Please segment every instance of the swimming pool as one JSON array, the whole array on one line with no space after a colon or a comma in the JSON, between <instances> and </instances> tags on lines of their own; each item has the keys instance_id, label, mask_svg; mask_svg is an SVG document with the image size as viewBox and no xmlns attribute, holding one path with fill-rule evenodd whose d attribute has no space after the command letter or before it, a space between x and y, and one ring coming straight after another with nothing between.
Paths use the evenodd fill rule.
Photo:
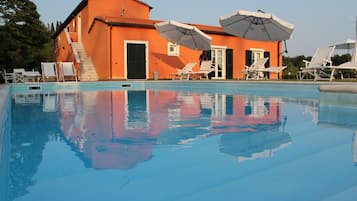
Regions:
<instances>
[{"instance_id":1,"label":"swimming pool","mask_svg":"<svg viewBox=\"0 0 357 201\"><path fill-rule=\"evenodd\" d=\"M223 82L219 84L207 82L108 82L96 84L62 85L47 84L35 86L21 85L13 86L9 107L5 108L8 116L3 124L0 171L1 177L0 185L1 201L41 201L144 200L283 200L354 200L357 196L357 142L355 138L357 127L357 94L320 93L316 85L248 84Z\"/></svg>"}]
</instances>

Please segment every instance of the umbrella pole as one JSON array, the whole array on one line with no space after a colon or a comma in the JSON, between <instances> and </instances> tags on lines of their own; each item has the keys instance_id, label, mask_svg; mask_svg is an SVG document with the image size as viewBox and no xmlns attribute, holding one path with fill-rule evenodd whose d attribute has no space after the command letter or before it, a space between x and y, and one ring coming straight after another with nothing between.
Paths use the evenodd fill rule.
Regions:
<instances>
[{"instance_id":1,"label":"umbrella pole","mask_svg":"<svg viewBox=\"0 0 357 201\"><path fill-rule=\"evenodd\" d=\"M281 42L283 41L279 41L278 44L278 66L280 66L281 57L280 59L281 55L285 54L283 53L288 53L286 42L284 39L284 42L285 50L281 52L280 51Z\"/></svg>"}]
</instances>

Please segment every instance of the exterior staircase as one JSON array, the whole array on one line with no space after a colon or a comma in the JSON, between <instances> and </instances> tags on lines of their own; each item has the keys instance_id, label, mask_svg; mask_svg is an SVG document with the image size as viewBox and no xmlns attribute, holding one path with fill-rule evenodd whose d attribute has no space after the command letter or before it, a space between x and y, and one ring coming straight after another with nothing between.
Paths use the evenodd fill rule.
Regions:
<instances>
[{"instance_id":1,"label":"exterior staircase","mask_svg":"<svg viewBox=\"0 0 357 201\"><path fill-rule=\"evenodd\" d=\"M95 67L90 57L88 57L84 48L82 44L78 42L73 42L72 45L73 51L78 52L81 64L79 65L81 66L80 71L80 81L98 81L98 75L97 75Z\"/></svg>"}]
</instances>

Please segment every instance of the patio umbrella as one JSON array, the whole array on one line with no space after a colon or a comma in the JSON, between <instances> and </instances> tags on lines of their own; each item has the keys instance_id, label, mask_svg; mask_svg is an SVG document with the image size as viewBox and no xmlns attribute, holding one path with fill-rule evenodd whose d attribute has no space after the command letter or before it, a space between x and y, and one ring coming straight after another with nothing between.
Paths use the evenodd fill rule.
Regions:
<instances>
[{"instance_id":1,"label":"patio umbrella","mask_svg":"<svg viewBox=\"0 0 357 201\"><path fill-rule=\"evenodd\" d=\"M269 13L266 13L262 11L254 12L242 10L238 10L233 14L226 16L221 16L219 20L220 23L225 32L230 34L248 39L254 40L267 41L281 41L285 40L290 39L292 33L294 29L294 25L287 22Z\"/></svg>"},{"instance_id":2,"label":"patio umbrella","mask_svg":"<svg viewBox=\"0 0 357 201\"><path fill-rule=\"evenodd\" d=\"M210 37L201 31L197 28L193 26L177 22L178 21L171 20L170 20L158 23L155 24L155 27L158 31L160 35L161 36L165 38L169 41L173 43L185 46L195 50L210 50L211 48L210 41L211 43L211 37Z\"/></svg>"},{"instance_id":3,"label":"patio umbrella","mask_svg":"<svg viewBox=\"0 0 357 201\"><path fill-rule=\"evenodd\" d=\"M336 43L329 46L335 46L335 49L353 49L355 46L356 41L351 39L346 39L345 41Z\"/></svg>"}]
</instances>

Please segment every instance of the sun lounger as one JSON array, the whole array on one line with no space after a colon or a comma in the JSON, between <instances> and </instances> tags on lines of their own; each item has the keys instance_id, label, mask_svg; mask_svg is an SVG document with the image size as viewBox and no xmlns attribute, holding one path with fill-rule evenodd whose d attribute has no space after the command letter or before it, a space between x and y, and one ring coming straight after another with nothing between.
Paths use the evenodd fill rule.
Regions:
<instances>
[{"instance_id":1,"label":"sun lounger","mask_svg":"<svg viewBox=\"0 0 357 201\"><path fill-rule=\"evenodd\" d=\"M269 67L264 69L264 72L273 73L274 73L276 74L276 78L278 81L279 77L279 73L285 69L286 68L288 67L286 66L281 66L279 67Z\"/></svg>"},{"instance_id":2,"label":"sun lounger","mask_svg":"<svg viewBox=\"0 0 357 201\"><path fill-rule=\"evenodd\" d=\"M179 77L181 81L186 75L186 79L189 80L190 76L190 72L191 74L193 67L198 63L194 62L189 62L191 63L187 63L182 69L177 69L177 72L173 74L172 75L172 79L174 79L178 77Z\"/></svg>"},{"instance_id":3,"label":"sun lounger","mask_svg":"<svg viewBox=\"0 0 357 201\"><path fill-rule=\"evenodd\" d=\"M44 82L48 80L51 80L58 81L58 76L57 72L56 63L54 62L43 62L41 63L42 77L42 81Z\"/></svg>"},{"instance_id":4,"label":"sun lounger","mask_svg":"<svg viewBox=\"0 0 357 201\"><path fill-rule=\"evenodd\" d=\"M265 68L265 64L268 60L269 58L267 57L265 58L261 58L255 59L255 61L249 66L244 66L247 68L243 71L245 74L246 80L251 79L259 79L264 77Z\"/></svg>"},{"instance_id":5,"label":"sun lounger","mask_svg":"<svg viewBox=\"0 0 357 201\"><path fill-rule=\"evenodd\" d=\"M62 77L63 82L65 82L67 80L73 80L77 82L77 76L76 69L73 62L60 62L60 66Z\"/></svg>"},{"instance_id":6,"label":"sun lounger","mask_svg":"<svg viewBox=\"0 0 357 201\"><path fill-rule=\"evenodd\" d=\"M341 79L344 79L343 72L344 71L348 70L349 71L353 71L355 74L357 70L357 42L355 42L354 47L354 51L353 51L351 60L340 65L336 66L331 66L332 71L331 73L330 80L331 82L334 78L335 73L337 73L336 70L339 71L341 71Z\"/></svg>"},{"instance_id":7,"label":"sun lounger","mask_svg":"<svg viewBox=\"0 0 357 201\"><path fill-rule=\"evenodd\" d=\"M207 61L202 61L200 66L200 70L197 72L193 72L190 74L198 75L202 78L204 78L208 79L208 74L212 72L213 70L212 65L212 61L210 60L205 60Z\"/></svg>"},{"instance_id":8,"label":"sun lounger","mask_svg":"<svg viewBox=\"0 0 357 201\"><path fill-rule=\"evenodd\" d=\"M334 74L338 72L336 71L350 70L357 71L357 63L353 62L349 61L351 62L347 62L342 64L338 66L331 66L332 72L331 70L330 81L331 81L336 78L333 76L336 75ZM341 73L341 79L344 79L343 73Z\"/></svg>"},{"instance_id":9,"label":"sun lounger","mask_svg":"<svg viewBox=\"0 0 357 201\"><path fill-rule=\"evenodd\" d=\"M324 77L330 78L330 72L329 74L328 70L332 70L330 68L332 64L331 57L335 47L333 46L329 46L331 47L317 48L317 49L314 54L310 61L308 61L304 60L305 64L305 67L302 67L300 72L299 73L299 78L300 80L305 79L308 75L312 76L315 80L321 79Z\"/></svg>"}]
</instances>

